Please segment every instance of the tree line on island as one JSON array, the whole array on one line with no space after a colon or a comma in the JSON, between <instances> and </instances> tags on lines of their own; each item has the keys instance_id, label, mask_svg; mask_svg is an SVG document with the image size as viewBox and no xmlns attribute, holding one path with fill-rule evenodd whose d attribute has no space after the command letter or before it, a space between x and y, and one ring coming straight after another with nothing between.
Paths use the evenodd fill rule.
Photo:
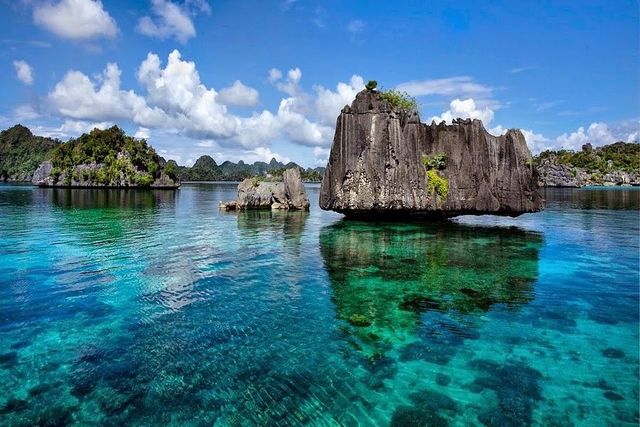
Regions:
<instances>
[{"instance_id":1,"label":"tree line on island","mask_svg":"<svg viewBox=\"0 0 640 427\"><path fill-rule=\"evenodd\" d=\"M134 186L139 187L161 186L163 178L165 183L185 181L240 181L249 177L266 177L273 181L281 180L284 170L294 167L299 168L303 180L309 182L322 181L325 167L304 168L293 162L283 163L273 159L269 162L246 163L242 160L236 163L228 161L219 164L209 155L201 156L191 167L178 165L174 160L165 161L145 140L132 137L116 126L103 130L97 129L65 142L55 139L35 135L26 127L19 124L0 132L0 181L31 181L36 170L45 162L50 162L48 173L52 183L60 185ZM546 151L534 157L534 163L540 172L540 185L545 186L571 186L617 184L640 184L640 143L617 142L593 149L588 143L581 151L564 150Z\"/></svg>"}]
</instances>

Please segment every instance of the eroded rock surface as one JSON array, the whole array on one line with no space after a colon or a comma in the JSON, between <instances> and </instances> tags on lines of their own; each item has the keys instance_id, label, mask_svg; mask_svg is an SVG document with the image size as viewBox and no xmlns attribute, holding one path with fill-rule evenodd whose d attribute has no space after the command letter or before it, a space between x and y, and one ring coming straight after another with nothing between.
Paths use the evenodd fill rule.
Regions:
<instances>
[{"instance_id":1,"label":"eroded rock surface","mask_svg":"<svg viewBox=\"0 0 640 427\"><path fill-rule=\"evenodd\" d=\"M283 173L285 197L286 197L290 208L300 210L308 210L310 205L304 186L299 169L295 168L290 168Z\"/></svg>"},{"instance_id":2,"label":"eroded rock surface","mask_svg":"<svg viewBox=\"0 0 640 427\"><path fill-rule=\"evenodd\" d=\"M494 214L515 216L527 212L535 212L543 209L543 201L538 190L538 177L523 135L519 130L511 129L504 135L496 137L489 134L479 120L455 120L453 125L421 123L418 114L397 111L376 92L364 90L357 95L352 105L344 108L337 120L336 130L327 168L322 183L320 198L320 208L350 215L382 215L386 216L415 215L451 216L466 214ZM439 166L425 165L444 158Z\"/></svg>"},{"instance_id":3,"label":"eroded rock surface","mask_svg":"<svg viewBox=\"0 0 640 427\"><path fill-rule=\"evenodd\" d=\"M284 182L277 182L261 181L256 178L248 178L242 181L238 186L238 193L236 202L220 202L220 209L228 210L241 209L304 210L308 210L310 205L304 187L299 170L295 167L284 171Z\"/></svg>"}]
</instances>

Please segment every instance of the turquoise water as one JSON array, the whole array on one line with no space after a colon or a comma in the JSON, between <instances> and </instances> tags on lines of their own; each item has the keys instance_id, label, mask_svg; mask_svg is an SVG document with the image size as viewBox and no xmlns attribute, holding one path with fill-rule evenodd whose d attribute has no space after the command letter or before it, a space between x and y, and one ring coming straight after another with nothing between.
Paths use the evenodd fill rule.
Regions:
<instances>
[{"instance_id":1,"label":"turquoise water","mask_svg":"<svg viewBox=\"0 0 640 427\"><path fill-rule=\"evenodd\" d=\"M176 192L37 189L29 186L0 186L0 418L0 425L68 424L207 425L638 425L639 229L640 190L636 189L547 190L548 210L516 218L466 217L446 224L356 223L317 209L318 186L310 186L311 213L259 212L241 214L217 212L217 201L233 198L234 184L188 184Z\"/></svg>"}]
</instances>

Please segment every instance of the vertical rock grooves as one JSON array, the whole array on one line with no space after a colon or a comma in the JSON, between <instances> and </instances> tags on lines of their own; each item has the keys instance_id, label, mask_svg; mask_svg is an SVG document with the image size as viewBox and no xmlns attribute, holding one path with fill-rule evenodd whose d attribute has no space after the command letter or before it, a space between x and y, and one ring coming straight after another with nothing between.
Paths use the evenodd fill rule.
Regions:
<instances>
[{"instance_id":1,"label":"vertical rock grooves","mask_svg":"<svg viewBox=\"0 0 640 427\"><path fill-rule=\"evenodd\" d=\"M357 95L352 105L344 108L337 120L336 130L327 168L322 183L319 207L353 216L372 216L401 217L407 215L445 217L467 214L493 214L514 216L543 209L543 201L538 190L538 176L524 138L519 130L511 129L504 135L496 137L489 134L479 120L454 120L453 125L421 123L418 114L395 111L377 92L364 90ZM439 157L445 160L441 166L433 167L424 163Z\"/></svg>"}]
</instances>

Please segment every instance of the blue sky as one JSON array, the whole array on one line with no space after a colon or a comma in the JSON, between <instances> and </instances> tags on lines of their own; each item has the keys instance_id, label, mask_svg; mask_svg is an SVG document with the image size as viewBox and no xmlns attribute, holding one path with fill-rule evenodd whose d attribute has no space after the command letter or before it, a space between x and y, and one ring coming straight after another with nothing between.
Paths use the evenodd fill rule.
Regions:
<instances>
[{"instance_id":1,"label":"blue sky","mask_svg":"<svg viewBox=\"0 0 640 427\"><path fill-rule=\"evenodd\" d=\"M410 1L405 2L276 0L260 2L187 0L101 1L87 0L0 0L0 66L3 70L0 127L8 127L19 122L32 128L33 132L68 139L96 126L119 125L132 134L147 138L162 155L188 165L204 153L218 160L293 160L305 166L325 165L336 116L368 79L376 79L382 87L403 89L418 98L423 121L470 117L483 119L486 128L497 134L514 127L522 129L532 151L561 147L577 149L587 141L597 146L619 140L640 140L640 15L637 1L524 2Z\"/></svg>"}]
</instances>

